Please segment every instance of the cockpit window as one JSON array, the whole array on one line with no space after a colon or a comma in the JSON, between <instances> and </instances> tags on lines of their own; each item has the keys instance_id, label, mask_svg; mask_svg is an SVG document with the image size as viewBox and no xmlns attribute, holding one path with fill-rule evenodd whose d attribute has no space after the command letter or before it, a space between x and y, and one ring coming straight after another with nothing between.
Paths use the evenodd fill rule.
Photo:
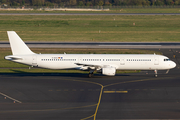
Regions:
<instances>
[{"instance_id":1,"label":"cockpit window","mask_svg":"<svg viewBox=\"0 0 180 120\"><path fill-rule=\"evenodd\" d=\"M172 61L169 59L164 59L164 61Z\"/></svg>"}]
</instances>

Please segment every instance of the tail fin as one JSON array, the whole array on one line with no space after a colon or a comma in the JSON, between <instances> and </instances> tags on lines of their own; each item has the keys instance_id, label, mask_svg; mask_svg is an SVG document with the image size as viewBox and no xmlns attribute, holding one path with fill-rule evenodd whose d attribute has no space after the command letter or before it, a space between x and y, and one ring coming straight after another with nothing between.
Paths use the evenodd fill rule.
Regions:
<instances>
[{"instance_id":1,"label":"tail fin","mask_svg":"<svg viewBox=\"0 0 180 120\"><path fill-rule=\"evenodd\" d=\"M7 31L8 36L12 52L13 55L17 55L32 54L36 54L29 49L29 48L22 40L17 34L15 31Z\"/></svg>"}]
</instances>

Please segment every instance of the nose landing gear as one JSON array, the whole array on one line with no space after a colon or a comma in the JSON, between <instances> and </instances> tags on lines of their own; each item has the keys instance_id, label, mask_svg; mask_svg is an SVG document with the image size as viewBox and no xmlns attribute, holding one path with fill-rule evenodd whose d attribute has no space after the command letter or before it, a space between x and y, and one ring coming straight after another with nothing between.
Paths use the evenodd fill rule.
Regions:
<instances>
[{"instance_id":1,"label":"nose landing gear","mask_svg":"<svg viewBox=\"0 0 180 120\"><path fill-rule=\"evenodd\" d=\"M169 72L169 68L166 72L167 75Z\"/></svg>"},{"instance_id":2,"label":"nose landing gear","mask_svg":"<svg viewBox=\"0 0 180 120\"><path fill-rule=\"evenodd\" d=\"M154 70L155 74L155 77L157 77L157 70Z\"/></svg>"}]
</instances>

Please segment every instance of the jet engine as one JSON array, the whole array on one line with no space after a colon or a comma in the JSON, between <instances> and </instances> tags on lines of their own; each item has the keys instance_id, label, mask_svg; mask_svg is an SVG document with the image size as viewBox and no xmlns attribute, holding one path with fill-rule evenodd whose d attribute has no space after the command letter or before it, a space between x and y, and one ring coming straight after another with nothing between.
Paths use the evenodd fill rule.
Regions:
<instances>
[{"instance_id":1,"label":"jet engine","mask_svg":"<svg viewBox=\"0 0 180 120\"><path fill-rule=\"evenodd\" d=\"M114 76L116 73L116 68L114 67L104 67L106 68L102 68L102 74L105 75L110 76Z\"/></svg>"}]
</instances>

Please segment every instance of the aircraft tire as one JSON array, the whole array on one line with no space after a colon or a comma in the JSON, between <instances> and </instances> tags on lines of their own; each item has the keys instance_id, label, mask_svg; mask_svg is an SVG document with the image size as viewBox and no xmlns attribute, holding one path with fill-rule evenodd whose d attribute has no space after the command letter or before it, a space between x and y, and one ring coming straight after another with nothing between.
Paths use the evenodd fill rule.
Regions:
<instances>
[{"instance_id":1,"label":"aircraft tire","mask_svg":"<svg viewBox=\"0 0 180 120\"><path fill-rule=\"evenodd\" d=\"M89 75L89 78L91 78L93 77L93 73L89 73L88 77Z\"/></svg>"}]
</instances>

